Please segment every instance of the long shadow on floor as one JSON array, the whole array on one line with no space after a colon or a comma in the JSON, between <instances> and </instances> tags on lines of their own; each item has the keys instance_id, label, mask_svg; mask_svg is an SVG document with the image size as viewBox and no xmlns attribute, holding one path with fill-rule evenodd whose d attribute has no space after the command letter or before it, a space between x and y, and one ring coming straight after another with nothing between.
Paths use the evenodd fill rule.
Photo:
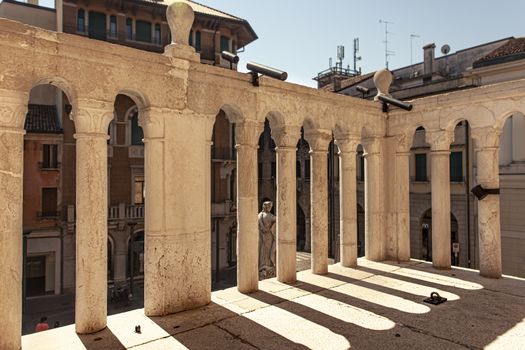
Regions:
<instances>
[{"instance_id":1,"label":"long shadow on floor","mask_svg":"<svg viewBox=\"0 0 525 350\"><path fill-rule=\"evenodd\" d=\"M256 348L263 349L307 349L302 345L294 342L268 329L213 302L202 308L183 312L163 317L150 317L153 321L188 349L252 349Z\"/></svg>"},{"instance_id":2,"label":"long shadow on floor","mask_svg":"<svg viewBox=\"0 0 525 350\"><path fill-rule=\"evenodd\" d=\"M87 350L113 349L124 349L125 347L111 331L109 328L105 328L105 329L99 332L91 334L81 335L79 334L77 335Z\"/></svg>"}]
</instances>

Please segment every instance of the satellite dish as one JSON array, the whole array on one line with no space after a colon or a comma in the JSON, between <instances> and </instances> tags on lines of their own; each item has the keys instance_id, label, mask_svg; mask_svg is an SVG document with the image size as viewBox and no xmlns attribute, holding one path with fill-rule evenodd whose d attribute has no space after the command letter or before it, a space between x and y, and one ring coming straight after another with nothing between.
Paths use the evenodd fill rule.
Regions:
<instances>
[{"instance_id":1,"label":"satellite dish","mask_svg":"<svg viewBox=\"0 0 525 350\"><path fill-rule=\"evenodd\" d=\"M445 55L447 55L450 51L450 46L447 44L446 44L441 47L441 53Z\"/></svg>"}]
</instances>

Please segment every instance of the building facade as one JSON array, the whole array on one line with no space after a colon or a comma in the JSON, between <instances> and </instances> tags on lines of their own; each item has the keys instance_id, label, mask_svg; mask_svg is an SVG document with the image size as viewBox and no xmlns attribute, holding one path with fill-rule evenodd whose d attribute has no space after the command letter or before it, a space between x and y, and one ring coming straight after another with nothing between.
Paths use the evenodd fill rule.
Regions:
<instances>
[{"instance_id":1,"label":"building facade","mask_svg":"<svg viewBox=\"0 0 525 350\"><path fill-rule=\"evenodd\" d=\"M25 155L26 179L24 186L24 236L27 242L27 296L38 296L73 291L75 285L76 225L76 151L75 126L70 117L70 104L65 94L58 88L49 84L42 84L33 89L30 96ZM133 281L141 283L144 272L144 208L145 188L143 131L139 123L139 111L135 101L122 94L117 96L114 106L114 118L108 129L108 280L114 286L127 286L133 273ZM11 0L0 3L0 16L48 29L150 52L162 53L172 39L166 18L166 5L161 1L57 1L58 10L39 6L37 1L27 3ZM217 118L212 144L212 254L214 282L235 275L236 249L235 167L234 126L222 113ZM232 65L221 57L221 51L236 52L258 38L249 23L243 19L203 5L191 2L196 17L188 41L199 55L202 63L237 70L236 64ZM42 123L43 111L47 111L47 122L54 126L53 132L42 133L40 129L31 128L32 124Z\"/></svg>"},{"instance_id":2,"label":"building facade","mask_svg":"<svg viewBox=\"0 0 525 350\"><path fill-rule=\"evenodd\" d=\"M523 79L525 75L525 39L510 37L448 54L445 46L443 56L435 58L435 44L424 45L424 62L393 70L394 79L391 89L392 96L401 100L406 100L483 86L500 82ZM516 113L506 120L502 133L500 149L501 224L502 254L504 273L525 277L525 219L522 214L525 209L525 177L523 170L525 155L525 117L520 113ZM468 122L459 120L450 148L451 240L452 263L464 267L478 268L478 232L475 224L478 214L474 196L469 190L474 187L477 168L475 157L476 147L472 139ZM432 223L430 145L426 139L426 130L421 126L414 132L410 161L411 257L432 261ZM372 73L339 80L330 84L321 84L320 88L342 94L369 99L377 93ZM366 97L357 89L358 85L370 89Z\"/></svg>"}]
</instances>

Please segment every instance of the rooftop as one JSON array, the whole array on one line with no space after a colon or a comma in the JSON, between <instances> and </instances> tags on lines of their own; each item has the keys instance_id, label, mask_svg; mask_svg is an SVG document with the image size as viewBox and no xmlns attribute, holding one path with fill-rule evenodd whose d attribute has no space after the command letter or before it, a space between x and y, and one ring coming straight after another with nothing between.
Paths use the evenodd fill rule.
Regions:
<instances>
[{"instance_id":1,"label":"rooftop","mask_svg":"<svg viewBox=\"0 0 525 350\"><path fill-rule=\"evenodd\" d=\"M59 123L58 119L56 106L50 105L28 104L28 111L25 122L25 130L29 133L61 133L62 129Z\"/></svg>"},{"instance_id":2,"label":"rooftop","mask_svg":"<svg viewBox=\"0 0 525 350\"><path fill-rule=\"evenodd\" d=\"M475 68L512 61L525 58L525 36L520 38L511 38L508 42L494 50L488 54L475 61L473 65Z\"/></svg>"},{"instance_id":3,"label":"rooftop","mask_svg":"<svg viewBox=\"0 0 525 350\"><path fill-rule=\"evenodd\" d=\"M298 272L298 282L293 285L282 284L273 279L262 281L258 292L247 295L239 293L235 287L212 293L212 304L201 308L164 317L145 317L142 309L110 316L107 328L99 333L79 336L74 331L73 325L24 336L22 340L24 349L156 349L287 349L291 348L346 349L351 347L361 349L479 349L519 349L525 336L525 280L507 276L499 280L485 279L473 270L458 268L446 271L433 269L429 263L414 260L405 264L390 262L378 263L359 258L359 268L352 269L331 264L328 275L313 275L308 271ZM437 306L422 302L433 290L449 300ZM141 325L141 334L133 332L136 325Z\"/></svg>"}]
</instances>

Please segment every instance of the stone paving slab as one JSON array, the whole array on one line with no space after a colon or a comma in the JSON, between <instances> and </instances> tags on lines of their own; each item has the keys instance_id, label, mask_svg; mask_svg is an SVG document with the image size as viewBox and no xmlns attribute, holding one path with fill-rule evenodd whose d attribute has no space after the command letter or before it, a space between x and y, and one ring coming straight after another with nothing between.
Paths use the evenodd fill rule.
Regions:
<instances>
[{"instance_id":1,"label":"stone paving slab","mask_svg":"<svg viewBox=\"0 0 525 350\"><path fill-rule=\"evenodd\" d=\"M328 275L314 275L307 271L298 272L298 282L292 285L280 283L274 279L261 281L259 291L248 295L240 293L234 288L213 292L212 303L204 307L164 317L146 317L141 309L110 316L107 328L99 333L79 336L75 334L73 325L29 335L23 337L23 349L53 350L130 349L146 350L183 349L385 349L525 349L525 279L510 277L494 280L480 277L477 271L465 269L435 270L428 263L414 260L408 263L386 262L380 263L359 259L359 268L352 269L331 264ZM421 302L433 290L448 298L446 303L435 306ZM142 334L134 333L135 324L141 326Z\"/></svg>"}]
</instances>

